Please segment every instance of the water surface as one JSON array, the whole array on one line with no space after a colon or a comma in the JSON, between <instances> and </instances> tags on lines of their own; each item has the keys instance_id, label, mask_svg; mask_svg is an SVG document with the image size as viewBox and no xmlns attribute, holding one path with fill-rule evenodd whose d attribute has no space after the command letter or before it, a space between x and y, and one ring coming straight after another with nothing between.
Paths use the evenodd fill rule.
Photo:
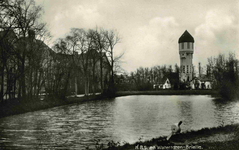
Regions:
<instances>
[{"instance_id":1,"label":"water surface","mask_svg":"<svg viewBox=\"0 0 239 150\"><path fill-rule=\"evenodd\" d=\"M169 134L171 125L181 120L183 121L182 128L183 131L200 129L204 127L211 127L234 123L239 123L239 102L232 102L224 103L218 102L209 96L151 96L153 95L143 96L126 96L108 100L103 100L86 102L82 104L75 104L64 106L18 115L8 117L0 119L0 142L1 146L6 146L12 148L19 148L24 149L31 148L35 149L39 148L70 149L82 149L88 146L94 146L98 142L105 144L111 140L115 141L132 143L141 140L145 140Z\"/></svg>"}]
</instances>

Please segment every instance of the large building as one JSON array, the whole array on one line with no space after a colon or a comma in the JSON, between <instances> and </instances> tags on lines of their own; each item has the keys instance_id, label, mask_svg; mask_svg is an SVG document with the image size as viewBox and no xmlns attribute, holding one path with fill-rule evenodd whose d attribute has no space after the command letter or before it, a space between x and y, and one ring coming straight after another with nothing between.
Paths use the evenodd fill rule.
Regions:
<instances>
[{"instance_id":1,"label":"large building","mask_svg":"<svg viewBox=\"0 0 239 150\"><path fill-rule=\"evenodd\" d=\"M179 39L178 41L179 47L180 64L180 68L179 79L181 82L191 81L193 77L193 62L192 64L194 49L194 39L187 30L186 30Z\"/></svg>"}]
</instances>

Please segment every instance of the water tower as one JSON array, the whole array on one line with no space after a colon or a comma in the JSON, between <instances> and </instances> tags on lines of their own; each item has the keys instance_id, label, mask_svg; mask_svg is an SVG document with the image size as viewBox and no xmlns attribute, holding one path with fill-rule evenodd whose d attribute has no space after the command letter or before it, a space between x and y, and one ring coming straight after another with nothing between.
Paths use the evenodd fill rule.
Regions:
<instances>
[{"instance_id":1,"label":"water tower","mask_svg":"<svg viewBox=\"0 0 239 150\"><path fill-rule=\"evenodd\" d=\"M188 31L186 30L179 39L178 41L179 47L180 65L179 80L182 82L184 82L192 80L193 74L193 62L192 64L194 49L194 39Z\"/></svg>"}]
</instances>

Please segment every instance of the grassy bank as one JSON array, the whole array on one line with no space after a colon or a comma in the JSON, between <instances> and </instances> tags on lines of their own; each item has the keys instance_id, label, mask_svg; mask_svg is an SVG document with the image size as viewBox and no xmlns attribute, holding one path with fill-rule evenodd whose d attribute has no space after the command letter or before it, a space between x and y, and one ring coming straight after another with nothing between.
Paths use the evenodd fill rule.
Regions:
<instances>
[{"instance_id":1,"label":"grassy bank","mask_svg":"<svg viewBox=\"0 0 239 150\"><path fill-rule=\"evenodd\" d=\"M172 136L172 138L168 141L167 142L166 137L160 137L147 141L142 142L142 141L138 142L134 144L125 144L122 146L117 145L116 143L112 143L108 144L108 148L105 148L105 150L124 150L145 149L198 149L213 149L217 150L220 149L227 150L231 150L238 149L239 147L239 124L235 124L233 125L229 125L218 127L210 128L206 128L196 131L190 131L184 132L180 134Z\"/></svg>"},{"instance_id":2,"label":"grassy bank","mask_svg":"<svg viewBox=\"0 0 239 150\"><path fill-rule=\"evenodd\" d=\"M99 100L106 97L98 95L97 96L79 97L70 97L65 99L61 99L52 97L47 97L43 100L37 99L27 100L29 101L24 100L12 99L14 100L9 100L5 102L0 104L0 118L13 115L40 110L51 108L64 105L76 103L82 103L88 101L95 100Z\"/></svg>"}]
</instances>

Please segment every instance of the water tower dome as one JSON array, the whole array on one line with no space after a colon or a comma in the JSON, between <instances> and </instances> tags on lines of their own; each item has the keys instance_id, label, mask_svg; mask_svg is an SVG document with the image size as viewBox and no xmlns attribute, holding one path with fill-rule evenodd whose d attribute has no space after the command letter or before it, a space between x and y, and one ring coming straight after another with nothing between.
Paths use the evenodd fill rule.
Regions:
<instances>
[{"instance_id":1,"label":"water tower dome","mask_svg":"<svg viewBox=\"0 0 239 150\"><path fill-rule=\"evenodd\" d=\"M194 39L188 31L186 30L179 39L178 42L178 43L189 42L190 42L194 43Z\"/></svg>"}]
</instances>

